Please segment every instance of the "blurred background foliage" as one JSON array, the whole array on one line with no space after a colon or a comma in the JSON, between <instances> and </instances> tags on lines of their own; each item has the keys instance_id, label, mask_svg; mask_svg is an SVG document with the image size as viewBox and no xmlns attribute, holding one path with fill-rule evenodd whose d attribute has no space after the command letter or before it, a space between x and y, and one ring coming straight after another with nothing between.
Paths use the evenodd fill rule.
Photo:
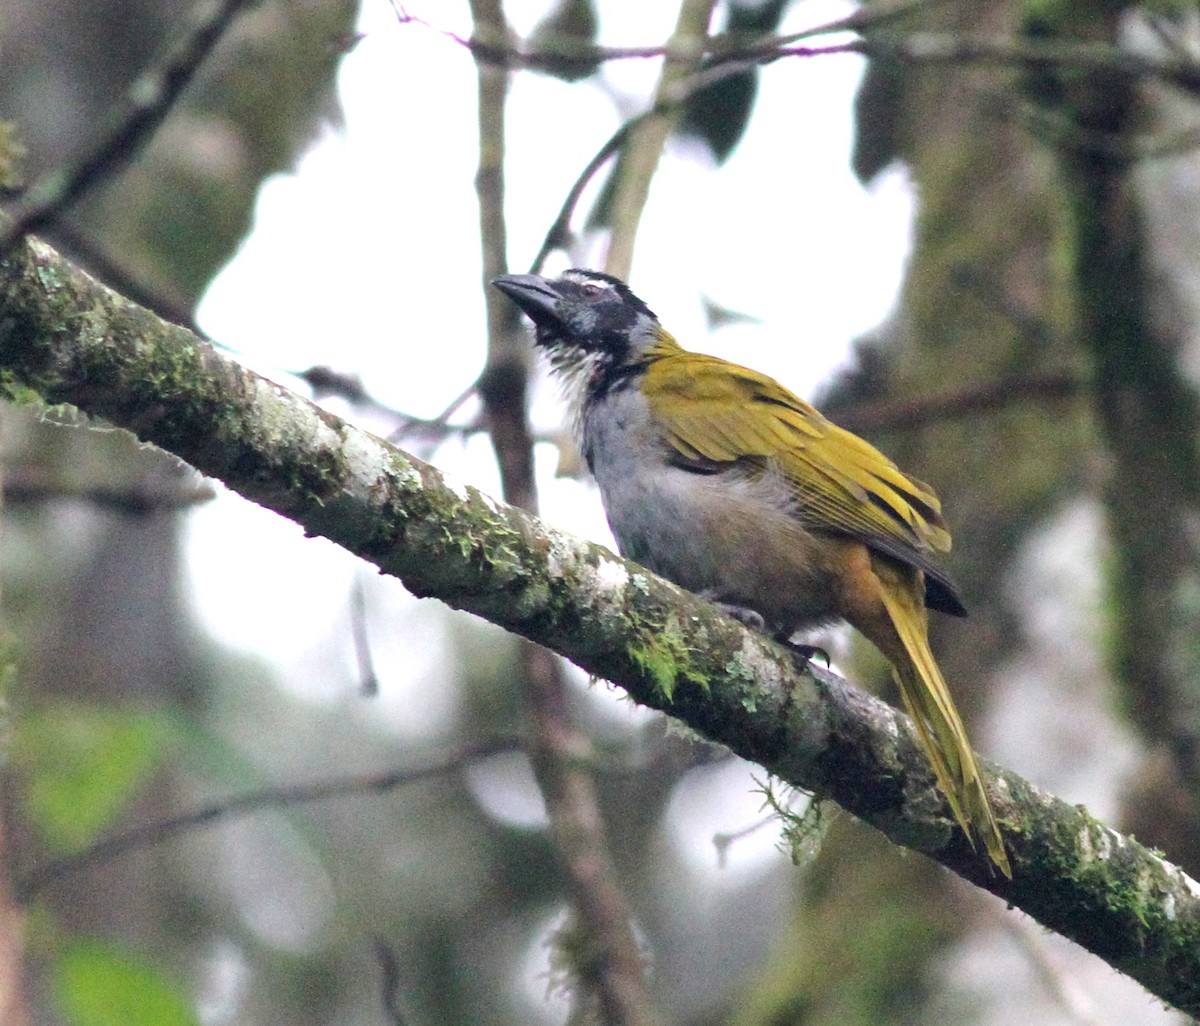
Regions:
<instances>
[{"instance_id":1,"label":"blurred background foliage","mask_svg":"<svg viewBox=\"0 0 1200 1026\"><path fill-rule=\"evenodd\" d=\"M564 1021L571 1006L562 880L528 765L518 753L496 754L408 784L228 817L29 888L39 866L134 825L161 820L231 794L411 766L522 733L516 644L486 624L399 600L385 581L356 580L317 655L335 698L301 698L266 660L223 649L199 629L182 580L181 524L205 494L185 469L118 432L76 431L71 414L0 413L6 490L0 546L11 726L4 786L9 929L22 930L24 989L13 1022L94 1026L193 1023L393 1023L495 1023ZM869 61L857 98L853 170L865 182L903 163L919 195L912 253L898 307L822 392L823 407L937 486L955 527L954 571L966 592L971 628L937 632L934 646L981 748L1199 871L1196 488L1195 443L1198 199L1194 99L1147 80L1019 64ZM665 1021L679 1024L1120 1023L1173 1018L1097 960L1035 929L926 860L900 854L859 823L833 815L819 855L798 869L771 851L722 871L710 833L677 834L720 794L751 792L751 775L715 750L574 680L571 708L596 745L596 780L614 855ZM255 194L265 176L293 165L321 124L338 118L333 74L354 33L356 5L348 0L265 0L242 15L162 129L128 169L69 211L47 237L113 285L183 321L249 229ZM14 2L0 10L0 115L5 146L27 181L62 164L101 125L189 8L183 1ZM1151 54L1195 56L1200 15L1193 4L970 2L916 4L866 37L921 31L1120 44ZM377 632L401 636L372 652L386 688L386 660L429 658L430 729L399 732L377 714L346 668L358 588ZM677 128L719 166L752 128L760 71L751 68L695 94ZM587 0L549 4L529 45L559 55L541 71L590 90L597 67L577 47L595 39L605 9ZM713 29L724 46L772 32L801 1L722 2ZM849 652L852 675L887 691L886 672L868 652ZM587 231L604 233L610 189L598 189ZM751 824L753 802L724 820L731 833Z\"/></svg>"}]
</instances>

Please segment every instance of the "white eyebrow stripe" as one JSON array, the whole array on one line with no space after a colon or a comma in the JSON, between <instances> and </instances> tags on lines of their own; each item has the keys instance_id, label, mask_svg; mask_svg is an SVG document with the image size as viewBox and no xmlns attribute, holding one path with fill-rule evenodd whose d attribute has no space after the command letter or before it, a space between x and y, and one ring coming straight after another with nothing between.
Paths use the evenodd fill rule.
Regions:
<instances>
[{"instance_id":1,"label":"white eyebrow stripe","mask_svg":"<svg viewBox=\"0 0 1200 1026\"><path fill-rule=\"evenodd\" d=\"M565 273L564 277L579 284L590 284L610 290L615 288L613 283L596 276L583 272L573 270Z\"/></svg>"}]
</instances>

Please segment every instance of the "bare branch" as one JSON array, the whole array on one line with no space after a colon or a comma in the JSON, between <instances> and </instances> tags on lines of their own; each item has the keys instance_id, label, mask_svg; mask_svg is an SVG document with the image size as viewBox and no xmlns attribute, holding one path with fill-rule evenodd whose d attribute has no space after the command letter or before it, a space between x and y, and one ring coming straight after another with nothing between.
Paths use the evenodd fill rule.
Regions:
<instances>
[{"instance_id":1,"label":"bare branch","mask_svg":"<svg viewBox=\"0 0 1200 1026\"><path fill-rule=\"evenodd\" d=\"M933 423L946 422L1031 402L1064 402L1086 395L1090 386L1080 375L1069 372L1035 375L1013 375L955 391L900 400L879 401L847 407L831 414L838 424L857 433L869 433L897 429L911 429Z\"/></svg>"},{"instance_id":2,"label":"bare branch","mask_svg":"<svg viewBox=\"0 0 1200 1026\"><path fill-rule=\"evenodd\" d=\"M424 25L469 50L477 60L512 68L548 70L566 58L598 65L615 60L692 57L708 58L710 70L727 62L761 64L784 58L855 54L916 64L998 64L1032 68L1074 69L1162 81L1192 95L1200 92L1200 62L1177 46L1165 57L1138 53L1103 44L1077 43L1059 39L999 38L934 33L884 34L878 29L938 0L913 0L878 9L865 8L847 17L800 32L735 43L719 38L710 39L698 55L693 47L680 47L675 41L664 45L617 47L593 46L563 39L558 46L531 51L490 40L464 39L402 12L400 21ZM843 43L816 47L794 45L801 40L843 32L868 33L868 37Z\"/></svg>"},{"instance_id":3,"label":"bare branch","mask_svg":"<svg viewBox=\"0 0 1200 1026\"><path fill-rule=\"evenodd\" d=\"M216 494L210 483L193 475L180 480L129 488L113 488L62 481L31 468L18 466L5 469L2 484L3 503L10 506L69 501L82 502L103 509L129 516L140 517L179 512L211 501Z\"/></svg>"},{"instance_id":4,"label":"bare branch","mask_svg":"<svg viewBox=\"0 0 1200 1026\"><path fill-rule=\"evenodd\" d=\"M373 945L375 956L381 972L381 1002L388 1021L393 1026L404 1026L405 1021L400 1005L400 963L395 948L381 938L376 938Z\"/></svg>"},{"instance_id":5,"label":"bare branch","mask_svg":"<svg viewBox=\"0 0 1200 1026\"><path fill-rule=\"evenodd\" d=\"M376 774L359 774L317 783L274 787L212 802L192 811L164 820L155 821L103 839L76 853L51 861L27 874L16 886L17 899L26 905L47 888L80 871L109 862L134 851L148 848L190 831L238 816L324 800L373 793L379 794L413 783L444 775L491 756L522 749L522 743L515 738L493 740L431 760L420 765Z\"/></svg>"},{"instance_id":6,"label":"bare branch","mask_svg":"<svg viewBox=\"0 0 1200 1026\"><path fill-rule=\"evenodd\" d=\"M570 189L531 266L531 273L539 273L552 250L568 245L570 237L570 222L580 198L590 181L608 161L622 150L642 125L660 115L678 112L691 96L723 79L737 74L755 65L755 61L727 61L674 81L649 109L626 120L604 143L584 168Z\"/></svg>"},{"instance_id":7,"label":"bare branch","mask_svg":"<svg viewBox=\"0 0 1200 1026\"><path fill-rule=\"evenodd\" d=\"M585 166L574 182L531 265L531 273L540 273L551 252L568 244L570 239L570 221L584 191L591 180L609 160L620 151L636 127L653 114L654 108L624 122L605 142Z\"/></svg>"}]
</instances>

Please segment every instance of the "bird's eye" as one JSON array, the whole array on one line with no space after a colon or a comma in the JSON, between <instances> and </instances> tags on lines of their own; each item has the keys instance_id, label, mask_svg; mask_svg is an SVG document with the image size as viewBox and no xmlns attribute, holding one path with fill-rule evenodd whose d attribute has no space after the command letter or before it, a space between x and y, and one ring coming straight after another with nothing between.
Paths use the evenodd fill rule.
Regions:
<instances>
[{"instance_id":1,"label":"bird's eye","mask_svg":"<svg viewBox=\"0 0 1200 1026\"><path fill-rule=\"evenodd\" d=\"M586 298L594 298L600 294L602 290L599 286L593 283L586 283L582 285L581 291Z\"/></svg>"}]
</instances>

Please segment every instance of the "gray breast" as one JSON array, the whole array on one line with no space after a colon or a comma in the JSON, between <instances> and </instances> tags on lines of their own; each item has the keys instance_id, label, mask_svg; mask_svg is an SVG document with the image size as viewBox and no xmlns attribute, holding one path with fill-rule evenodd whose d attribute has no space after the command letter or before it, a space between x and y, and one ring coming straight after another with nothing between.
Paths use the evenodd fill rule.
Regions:
<instances>
[{"instance_id":1,"label":"gray breast","mask_svg":"<svg viewBox=\"0 0 1200 1026\"><path fill-rule=\"evenodd\" d=\"M732 463L712 466L709 474L681 466L639 390L632 387L615 391L584 407L580 421L582 446L600 491L608 520L622 554L707 598L757 610L776 631L787 631L828 618L829 585L814 568L814 540L794 516L791 496L785 482L768 468Z\"/></svg>"}]
</instances>

